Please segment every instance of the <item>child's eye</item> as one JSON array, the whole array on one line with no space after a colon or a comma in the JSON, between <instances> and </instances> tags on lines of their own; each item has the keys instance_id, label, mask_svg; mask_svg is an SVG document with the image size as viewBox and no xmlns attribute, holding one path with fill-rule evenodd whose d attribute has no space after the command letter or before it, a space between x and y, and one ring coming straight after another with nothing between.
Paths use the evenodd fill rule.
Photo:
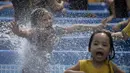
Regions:
<instances>
[{"instance_id":1,"label":"child's eye","mask_svg":"<svg viewBox=\"0 0 130 73\"><path fill-rule=\"evenodd\" d=\"M98 45L98 43L94 43L94 45Z\"/></svg>"},{"instance_id":2,"label":"child's eye","mask_svg":"<svg viewBox=\"0 0 130 73\"><path fill-rule=\"evenodd\" d=\"M43 21L46 21L48 19L43 19Z\"/></svg>"},{"instance_id":3,"label":"child's eye","mask_svg":"<svg viewBox=\"0 0 130 73\"><path fill-rule=\"evenodd\" d=\"M52 19L50 16L49 19Z\"/></svg>"},{"instance_id":4,"label":"child's eye","mask_svg":"<svg viewBox=\"0 0 130 73\"><path fill-rule=\"evenodd\" d=\"M107 44L103 44L103 46L109 46Z\"/></svg>"}]
</instances>

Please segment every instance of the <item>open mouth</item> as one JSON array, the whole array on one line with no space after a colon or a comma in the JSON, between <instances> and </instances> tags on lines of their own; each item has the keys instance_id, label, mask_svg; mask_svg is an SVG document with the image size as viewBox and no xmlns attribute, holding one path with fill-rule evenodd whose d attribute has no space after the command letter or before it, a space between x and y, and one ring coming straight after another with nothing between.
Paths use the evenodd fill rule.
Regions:
<instances>
[{"instance_id":1,"label":"open mouth","mask_svg":"<svg viewBox=\"0 0 130 73\"><path fill-rule=\"evenodd\" d=\"M99 56L103 56L105 54L102 52L96 52L96 55Z\"/></svg>"}]
</instances>

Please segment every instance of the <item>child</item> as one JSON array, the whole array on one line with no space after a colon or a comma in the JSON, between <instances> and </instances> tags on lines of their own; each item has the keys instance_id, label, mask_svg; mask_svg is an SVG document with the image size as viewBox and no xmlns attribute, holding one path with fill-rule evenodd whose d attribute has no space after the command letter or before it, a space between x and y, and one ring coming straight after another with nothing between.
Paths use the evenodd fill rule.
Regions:
<instances>
[{"instance_id":1,"label":"child","mask_svg":"<svg viewBox=\"0 0 130 73\"><path fill-rule=\"evenodd\" d=\"M110 33L108 32L103 31L99 31L94 33L93 33L90 39L90 41L88 47L89 45L88 49L90 53L91 51L91 54L92 58L88 60L79 60L79 62L74 66L66 70L64 73L125 73L121 70L114 64L109 60L112 60L113 59L115 55L115 51L114 50L112 37Z\"/></svg>"},{"instance_id":2,"label":"child","mask_svg":"<svg viewBox=\"0 0 130 73\"><path fill-rule=\"evenodd\" d=\"M32 12L31 17L31 28L29 29L20 29L16 23L14 22L13 21L10 27L15 34L21 37L27 38L31 44L32 44L30 49L28 50L31 52L24 51L28 53L25 53L25 57L27 57L27 63L25 63L24 73L47 73L47 71L45 69L48 63L48 57L49 53L51 53L53 49L53 45L57 42L57 38L56 36L64 34L72 33L73 32L77 32L86 31L91 29L98 30L103 29L101 28L105 25L90 26L84 25L73 25L69 27L64 28L62 27L57 27L59 26L53 27L52 24L52 17L51 13L46 10L47 9L42 8L38 8ZM41 60L37 60L38 57Z\"/></svg>"}]
</instances>

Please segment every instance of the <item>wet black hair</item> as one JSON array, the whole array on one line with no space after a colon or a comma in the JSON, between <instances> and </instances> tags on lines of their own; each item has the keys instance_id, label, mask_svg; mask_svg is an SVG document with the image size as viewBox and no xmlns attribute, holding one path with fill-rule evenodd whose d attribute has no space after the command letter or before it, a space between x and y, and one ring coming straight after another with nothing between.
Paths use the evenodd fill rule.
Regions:
<instances>
[{"instance_id":1,"label":"wet black hair","mask_svg":"<svg viewBox=\"0 0 130 73\"><path fill-rule=\"evenodd\" d=\"M113 44L113 40L110 32L104 31L97 31L93 33L90 38L88 48L90 52L92 42L93 40L94 35L98 33L105 33L109 38L110 45L110 49L111 55L109 55L109 60L112 60L115 56L115 52Z\"/></svg>"},{"instance_id":2,"label":"wet black hair","mask_svg":"<svg viewBox=\"0 0 130 73\"><path fill-rule=\"evenodd\" d=\"M34 26L38 24L38 20L40 20L48 11L44 8L38 8L32 11L30 21L31 21L31 25Z\"/></svg>"}]
</instances>

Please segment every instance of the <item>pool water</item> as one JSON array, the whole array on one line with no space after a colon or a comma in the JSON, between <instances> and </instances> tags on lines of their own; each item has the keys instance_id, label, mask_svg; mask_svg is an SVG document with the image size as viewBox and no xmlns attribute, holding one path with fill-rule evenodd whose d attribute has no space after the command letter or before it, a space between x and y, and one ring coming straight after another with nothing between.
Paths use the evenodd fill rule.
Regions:
<instances>
[{"instance_id":1,"label":"pool water","mask_svg":"<svg viewBox=\"0 0 130 73\"><path fill-rule=\"evenodd\" d=\"M65 69L69 68L70 67L78 62L78 60L82 59L86 59L90 58L90 54L87 49L88 47L88 43L91 33L92 32L84 32L82 33L76 33L64 36L60 39L58 44L55 46L53 51L51 54L51 61L52 66L51 67L52 73L63 73ZM0 35L0 69L0 73L21 73L22 71L22 67L21 63L22 59L19 57L21 57L19 53L20 48L15 48L18 47L18 44L16 44L20 42L15 43L11 41L13 40L11 39L15 40L14 39L7 36L4 36L6 35L2 33L4 32L0 32L3 35ZM96 13L96 12L92 10L94 9L96 4L91 4L90 3L89 8L91 10L85 11L76 11L70 10L66 11L69 13L66 15L55 15L54 22L56 24L61 25L62 23L62 26L67 26L78 23L85 23L94 25L98 25L104 17L108 16L109 15L105 8L102 12L101 10L103 6L104 7L107 7L103 4L98 4L96 5L101 6L101 8L99 7L97 7L101 9L97 10L97 13L98 17L96 18L83 18L84 14L91 12ZM114 42L114 46L116 51L116 55L113 61L114 62L122 69L125 70L126 73L130 73L130 39L129 39L125 41L121 40L115 40ZM0 21L5 21L7 22L12 20L14 18L9 16L10 17L4 16L6 17L0 17ZM124 20L124 19L117 18L112 21L111 24L114 23ZM106 29L111 29L111 26L108 28ZM77 16L81 18L79 18L75 17ZM9 10L4 10L7 11Z\"/></svg>"}]
</instances>

